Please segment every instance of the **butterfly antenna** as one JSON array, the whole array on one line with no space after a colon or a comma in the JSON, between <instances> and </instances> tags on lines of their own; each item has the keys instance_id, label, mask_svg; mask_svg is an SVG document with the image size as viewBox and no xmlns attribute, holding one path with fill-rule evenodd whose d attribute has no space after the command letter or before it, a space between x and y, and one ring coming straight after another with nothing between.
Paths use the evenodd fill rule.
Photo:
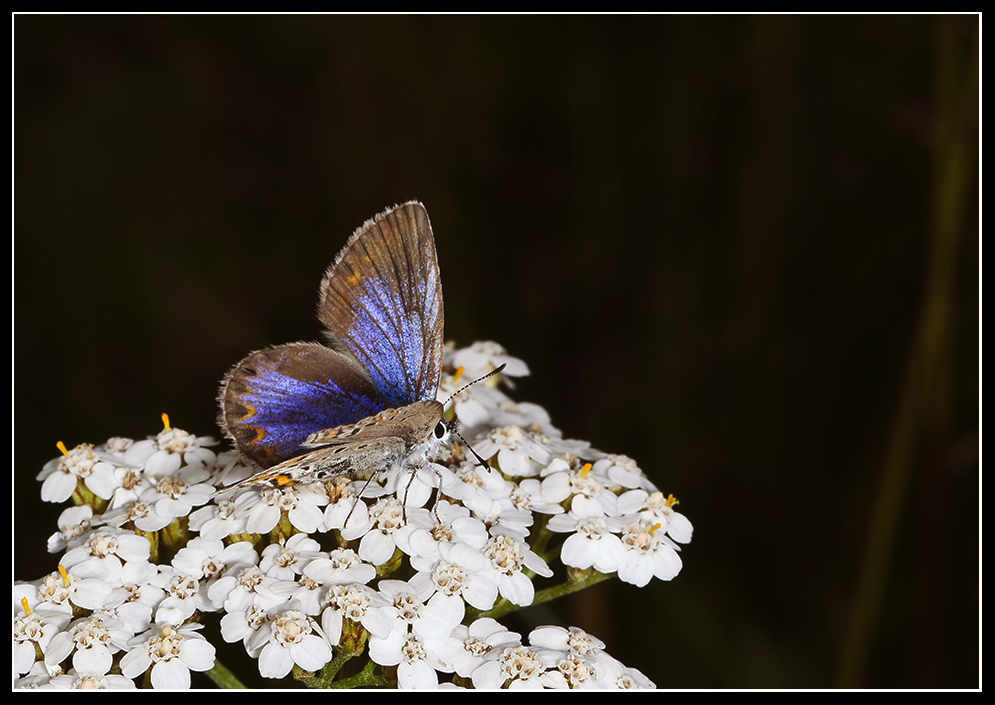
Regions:
<instances>
[{"instance_id":1,"label":"butterfly antenna","mask_svg":"<svg viewBox=\"0 0 995 705\"><path fill-rule=\"evenodd\" d=\"M470 387L499 373L506 367L506 363L502 363L502 364L490 372L482 376L463 386L449 397L443 405L444 406L448 405L456 396Z\"/></svg>"},{"instance_id":2,"label":"butterfly antenna","mask_svg":"<svg viewBox=\"0 0 995 705\"><path fill-rule=\"evenodd\" d=\"M487 460L478 454L459 432L457 425L457 417L455 413L449 428L450 432L457 436L478 461L478 466L484 468L491 469ZM465 385L451 395L444 404L444 406L449 404L456 396L475 384L499 373L506 367L506 362L502 364L490 372L480 377Z\"/></svg>"},{"instance_id":3,"label":"butterfly antenna","mask_svg":"<svg viewBox=\"0 0 995 705\"><path fill-rule=\"evenodd\" d=\"M464 438L455 427L449 430L456 435L462 441L464 445L473 455L477 459L479 467L485 467L483 468L491 469L487 460L480 456Z\"/></svg>"}]
</instances>

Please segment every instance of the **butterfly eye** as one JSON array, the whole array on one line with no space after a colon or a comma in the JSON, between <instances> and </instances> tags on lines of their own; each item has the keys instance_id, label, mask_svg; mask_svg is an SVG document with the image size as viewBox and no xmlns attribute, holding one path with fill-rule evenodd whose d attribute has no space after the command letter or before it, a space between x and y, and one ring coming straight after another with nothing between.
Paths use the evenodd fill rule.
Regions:
<instances>
[{"instance_id":1,"label":"butterfly eye","mask_svg":"<svg viewBox=\"0 0 995 705\"><path fill-rule=\"evenodd\" d=\"M440 421L437 425L434 430L435 437L440 440L444 438L447 433L447 429L444 423Z\"/></svg>"}]
</instances>

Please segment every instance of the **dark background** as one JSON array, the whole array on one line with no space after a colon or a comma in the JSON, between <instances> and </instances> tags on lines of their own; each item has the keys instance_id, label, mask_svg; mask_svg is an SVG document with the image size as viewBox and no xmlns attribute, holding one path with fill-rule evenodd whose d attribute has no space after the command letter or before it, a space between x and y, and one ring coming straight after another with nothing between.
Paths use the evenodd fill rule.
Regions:
<instances>
[{"instance_id":1,"label":"dark background","mask_svg":"<svg viewBox=\"0 0 995 705\"><path fill-rule=\"evenodd\" d=\"M435 230L446 298L446 336L461 343L493 338L532 367L514 396L543 404L566 435L633 458L696 525L679 578L640 589L613 581L508 623L520 631L533 622L581 626L608 642L608 651L666 688L979 687L979 392L978 20L976 16L199 17L17 16L14 21L14 576L32 580L56 568L44 545L61 507L41 504L35 474L66 445L155 434L165 410L178 428L217 436L215 398L222 374L251 349L318 335L314 309L321 274L355 227L389 205L416 197L427 205Z\"/></svg>"}]
</instances>

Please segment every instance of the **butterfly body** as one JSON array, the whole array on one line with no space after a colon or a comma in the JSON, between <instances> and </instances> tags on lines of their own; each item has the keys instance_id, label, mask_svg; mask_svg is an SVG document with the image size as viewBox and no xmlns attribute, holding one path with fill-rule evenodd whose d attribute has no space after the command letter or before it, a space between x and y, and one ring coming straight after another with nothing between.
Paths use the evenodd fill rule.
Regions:
<instances>
[{"instance_id":1,"label":"butterfly body","mask_svg":"<svg viewBox=\"0 0 995 705\"><path fill-rule=\"evenodd\" d=\"M449 436L442 405L435 399L441 372L443 316L442 293L433 235L424 206L411 201L387 211L357 229L327 271L320 287L318 316L328 329L328 343L291 343L251 353L230 371L222 384L220 424L244 457L264 469L227 489L249 485L281 486L314 482L338 475L363 476L409 463L418 464Z\"/></svg>"},{"instance_id":2,"label":"butterfly body","mask_svg":"<svg viewBox=\"0 0 995 705\"><path fill-rule=\"evenodd\" d=\"M443 419L443 405L436 401L425 401L394 409L389 409L354 423L321 430L310 435L301 446L307 451L301 455L278 464L226 489L250 485L265 485L276 487L313 483L341 475L365 478L384 470L389 470L404 464L417 465L421 463L448 439L449 428Z\"/></svg>"}]
</instances>

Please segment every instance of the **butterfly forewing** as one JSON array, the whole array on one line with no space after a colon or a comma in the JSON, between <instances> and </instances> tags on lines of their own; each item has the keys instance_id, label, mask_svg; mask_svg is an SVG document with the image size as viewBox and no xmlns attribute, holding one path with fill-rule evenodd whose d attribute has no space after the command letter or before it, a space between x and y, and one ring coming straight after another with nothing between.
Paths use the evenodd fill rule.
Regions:
<instances>
[{"instance_id":1,"label":"butterfly forewing","mask_svg":"<svg viewBox=\"0 0 995 705\"><path fill-rule=\"evenodd\" d=\"M441 371L443 322L443 300L435 245L427 213L421 203L409 202L374 218L356 231L329 269L322 284L318 316L329 330L357 359L391 407L400 407L418 401L435 398Z\"/></svg>"}]
</instances>

